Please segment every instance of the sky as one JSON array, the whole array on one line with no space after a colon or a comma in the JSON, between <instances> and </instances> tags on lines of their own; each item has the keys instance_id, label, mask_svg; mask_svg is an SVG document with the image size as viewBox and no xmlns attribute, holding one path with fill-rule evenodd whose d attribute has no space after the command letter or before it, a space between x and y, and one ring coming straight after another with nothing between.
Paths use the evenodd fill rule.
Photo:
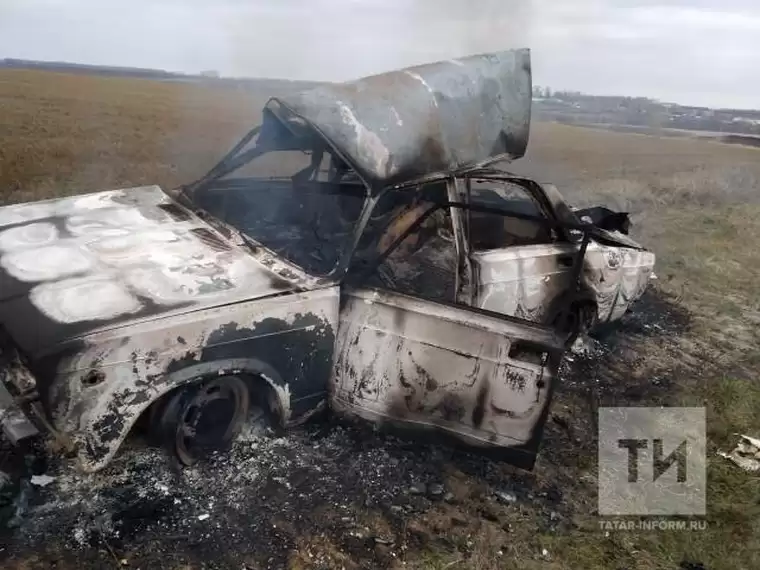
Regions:
<instances>
[{"instance_id":1,"label":"sky","mask_svg":"<svg viewBox=\"0 0 760 570\"><path fill-rule=\"evenodd\" d=\"M597 94L647 96L670 102L717 107L760 108L760 0L0 0L0 58L5 57L156 68L184 72L215 70L227 76L340 81L415 64L516 47L532 48L534 84Z\"/></svg>"}]
</instances>

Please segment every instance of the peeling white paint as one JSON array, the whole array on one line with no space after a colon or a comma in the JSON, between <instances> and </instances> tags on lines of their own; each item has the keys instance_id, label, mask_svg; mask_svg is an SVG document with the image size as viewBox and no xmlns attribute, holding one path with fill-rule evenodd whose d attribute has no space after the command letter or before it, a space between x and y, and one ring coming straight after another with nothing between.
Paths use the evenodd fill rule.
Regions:
<instances>
[{"instance_id":1,"label":"peeling white paint","mask_svg":"<svg viewBox=\"0 0 760 570\"><path fill-rule=\"evenodd\" d=\"M66 229L74 236L88 236L92 237L113 236L119 236L128 234L128 228L159 227L164 220L152 220L147 218L136 208L105 208L87 213L71 215L66 221Z\"/></svg>"},{"instance_id":2,"label":"peeling white paint","mask_svg":"<svg viewBox=\"0 0 760 570\"><path fill-rule=\"evenodd\" d=\"M423 77L416 73L412 71L406 70L404 73L421 83L431 95L433 104L437 109L438 105L437 100L435 96L435 92L433 88L427 83Z\"/></svg>"},{"instance_id":3,"label":"peeling white paint","mask_svg":"<svg viewBox=\"0 0 760 570\"><path fill-rule=\"evenodd\" d=\"M397 126L403 126L403 121L397 111L395 107L391 107L391 111L395 117Z\"/></svg>"},{"instance_id":4,"label":"peeling white paint","mask_svg":"<svg viewBox=\"0 0 760 570\"><path fill-rule=\"evenodd\" d=\"M354 129L357 141L358 152L364 155L370 161L374 163L374 167L378 173L385 173L390 159L390 155L382 140L377 134L370 130L360 123L352 111L345 103L339 102L341 117L343 121Z\"/></svg>"},{"instance_id":5,"label":"peeling white paint","mask_svg":"<svg viewBox=\"0 0 760 570\"><path fill-rule=\"evenodd\" d=\"M54 242L58 237L58 231L54 224L50 223L40 222L12 228L4 231L0 233L0 251L5 252L9 252L30 247L38 247L48 245Z\"/></svg>"},{"instance_id":6,"label":"peeling white paint","mask_svg":"<svg viewBox=\"0 0 760 570\"><path fill-rule=\"evenodd\" d=\"M286 288L288 280L274 274L246 252L224 241L203 222L193 218L177 221L159 206L171 201L157 186L124 191L108 191L87 196L54 200L37 205L0 207L0 217L18 219L57 216L57 222L32 222L5 230L0 235L0 267L16 280L33 285L31 299L49 318L68 323L82 320L107 319L136 312L143 306L140 296L164 306L205 301L249 299ZM115 297L109 302L88 284L106 283ZM56 286L42 287L40 283L59 282ZM272 267L284 269L283 264L274 263Z\"/></svg>"},{"instance_id":7,"label":"peeling white paint","mask_svg":"<svg viewBox=\"0 0 760 570\"><path fill-rule=\"evenodd\" d=\"M139 311L142 307L142 303L127 289L121 283L102 276L96 276L63 280L39 285L31 291L30 296L33 303L45 314L53 320L63 323L96 320L104 320Z\"/></svg>"},{"instance_id":8,"label":"peeling white paint","mask_svg":"<svg viewBox=\"0 0 760 570\"><path fill-rule=\"evenodd\" d=\"M81 249L75 246L62 244L57 244L36 248L16 251L3 255L0 259L0 265L12 276L22 282L38 282L55 280L90 271L95 265L94 260Z\"/></svg>"}]
</instances>

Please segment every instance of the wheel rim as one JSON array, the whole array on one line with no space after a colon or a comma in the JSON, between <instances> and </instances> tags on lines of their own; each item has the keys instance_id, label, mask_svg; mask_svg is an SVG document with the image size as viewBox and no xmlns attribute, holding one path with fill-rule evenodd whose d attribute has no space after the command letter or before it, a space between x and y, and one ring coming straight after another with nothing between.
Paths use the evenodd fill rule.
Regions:
<instances>
[{"instance_id":1,"label":"wheel rim","mask_svg":"<svg viewBox=\"0 0 760 570\"><path fill-rule=\"evenodd\" d=\"M212 452L226 447L241 430L249 411L250 404L247 386L239 377L222 377L202 384L183 400L178 412L174 437L174 448L177 456L184 465L191 465Z\"/></svg>"}]
</instances>

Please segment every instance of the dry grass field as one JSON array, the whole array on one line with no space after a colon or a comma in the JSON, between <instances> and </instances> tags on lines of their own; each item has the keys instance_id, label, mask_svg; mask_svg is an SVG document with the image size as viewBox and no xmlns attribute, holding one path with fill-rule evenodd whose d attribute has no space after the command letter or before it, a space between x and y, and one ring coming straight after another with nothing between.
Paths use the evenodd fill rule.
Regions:
<instances>
[{"instance_id":1,"label":"dry grass field","mask_svg":"<svg viewBox=\"0 0 760 570\"><path fill-rule=\"evenodd\" d=\"M658 296L691 317L689 326L678 334L622 338L594 381L604 388L590 404L586 394L567 389L560 392L544 455L532 476L494 467L506 486L512 476L537 487L551 485L562 490L563 525L545 523L554 517L528 499L516 505L495 504L484 511L484 485L455 465L445 466L443 479L460 501L453 504L434 504L411 515L397 528L375 513L365 512L364 523L396 534L395 544L404 543L403 551L368 559L317 529L295 540L311 549L292 553L289 568L371 567L490 570L495 568L728 570L760 568L760 479L742 471L716 454L734 447L736 432L760 437L760 245L760 149L685 138L663 138L551 124L535 124L527 157L514 165L514 170L557 185L568 199L578 204L599 203L632 211L638 237L658 255ZM0 69L0 203L12 203L81 192L154 183L170 188L199 176L257 121L267 88L223 87L216 83L163 82ZM665 405L706 406L708 417L708 530L699 531L601 531L596 517L595 446L592 415L594 405ZM228 567L210 560L200 563L177 545L175 553L160 563L167 568ZM22 568L47 567L49 559L36 552L15 552L5 566L0 547L0 566ZM132 567L140 567L142 547L139 536L118 555L130 559ZM324 565L317 566L311 553L322 550ZM569 436L558 425L570 425ZM106 552L105 565L114 562Z\"/></svg>"}]
</instances>

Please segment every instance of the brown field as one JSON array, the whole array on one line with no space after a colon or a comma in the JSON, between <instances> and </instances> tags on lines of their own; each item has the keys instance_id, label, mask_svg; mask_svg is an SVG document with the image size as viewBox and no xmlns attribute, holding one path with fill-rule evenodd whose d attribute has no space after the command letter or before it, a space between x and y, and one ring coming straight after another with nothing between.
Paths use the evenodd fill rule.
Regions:
<instances>
[{"instance_id":1,"label":"brown field","mask_svg":"<svg viewBox=\"0 0 760 570\"><path fill-rule=\"evenodd\" d=\"M451 503L430 503L399 520L357 506L362 524L394 539L392 545L366 552L321 527L300 530L286 564L293 569L346 567L517 569L760 569L760 480L740 470L715 453L733 447L736 432L760 437L760 286L760 149L687 138L662 138L545 123L534 125L528 156L513 166L515 170L555 184L573 203L599 203L633 212L637 237L658 254L658 299L666 299L668 310L689 314L689 326L675 334L618 336L614 353L593 370L600 390L582 372L574 376L583 389L561 389L543 454L534 473L529 475L498 466L483 467L492 479L479 479L456 463L444 463L441 476L458 501ZM0 204L82 192L155 183L168 188L197 178L258 120L267 88L221 87L214 83L175 83L0 69ZM665 405L706 406L708 417L708 530L698 531L601 531L596 514L594 407L598 405ZM60 554L61 564L77 556L93 567L106 567L125 557L132 567L196 568L233 566L196 557L197 551L172 536L161 560L145 558L151 550L137 537L115 554L110 547L101 551ZM516 479L533 488L559 488L562 524L554 524L545 504L527 499L509 506L493 500L485 482L495 478L506 486ZM0 531L0 567L49 567L49 546L30 551L5 552ZM268 567L240 554L235 567ZM657 313L667 306L654 304L647 309Z\"/></svg>"}]
</instances>

